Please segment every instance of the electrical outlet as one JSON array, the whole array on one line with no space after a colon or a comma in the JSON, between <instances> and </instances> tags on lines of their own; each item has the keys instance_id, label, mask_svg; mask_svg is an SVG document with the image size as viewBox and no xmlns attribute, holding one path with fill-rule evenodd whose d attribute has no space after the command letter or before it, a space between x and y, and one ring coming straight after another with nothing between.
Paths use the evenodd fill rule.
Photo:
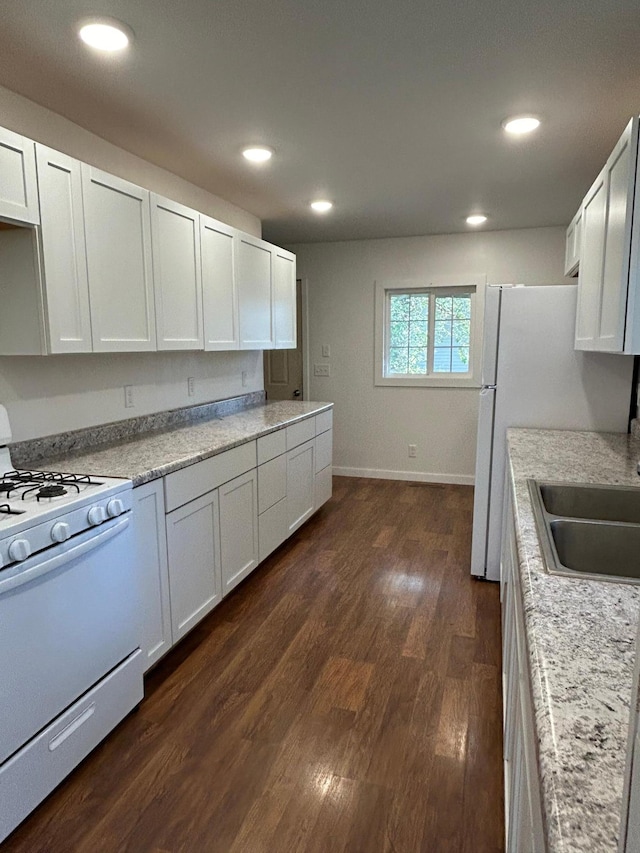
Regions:
<instances>
[{"instance_id":1,"label":"electrical outlet","mask_svg":"<svg viewBox=\"0 0 640 853\"><path fill-rule=\"evenodd\" d=\"M330 357L330 346L329 344L325 344L323 345L322 346L322 357L326 358Z\"/></svg>"},{"instance_id":2,"label":"electrical outlet","mask_svg":"<svg viewBox=\"0 0 640 853\"><path fill-rule=\"evenodd\" d=\"M319 377L330 377L330 364L320 364L316 363L314 366L314 376Z\"/></svg>"},{"instance_id":3,"label":"electrical outlet","mask_svg":"<svg viewBox=\"0 0 640 853\"><path fill-rule=\"evenodd\" d=\"M133 385L124 385L124 404L125 408L129 408L134 407Z\"/></svg>"},{"instance_id":4,"label":"electrical outlet","mask_svg":"<svg viewBox=\"0 0 640 853\"><path fill-rule=\"evenodd\" d=\"M187 377L187 390L188 396L193 397L195 394L195 382L194 377Z\"/></svg>"},{"instance_id":5,"label":"electrical outlet","mask_svg":"<svg viewBox=\"0 0 640 853\"><path fill-rule=\"evenodd\" d=\"M245 387L248 385L248 372L246 371L242 371L242 386Z\"/></svg>"},{"instance_id":6,"label":"electrical outlet","mask_svg":"<svg viewBox=\"0 0 640 853\"><path fill-rule=\"evenodd\" d=\"M408 454L409 458L415 458L417 454L417 448L415 444L409 444L408 447Z\"/></svg>"}]
</instances>

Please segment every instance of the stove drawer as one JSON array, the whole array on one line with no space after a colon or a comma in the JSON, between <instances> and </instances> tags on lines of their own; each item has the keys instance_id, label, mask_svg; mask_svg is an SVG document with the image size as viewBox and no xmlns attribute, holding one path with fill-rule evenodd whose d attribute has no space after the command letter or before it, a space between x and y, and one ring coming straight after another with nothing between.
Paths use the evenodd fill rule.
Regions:
<instances>
[{"instance_id":1,"label":"stove drawer","mask_svg":"<svg viewBox=\"0 0 640 853\"><path fill-rule=\"evenodd\" d=\"M143 698L143 654L137 650L0 767L0 842L72 771Z\"/></svg>"}]
</instances>

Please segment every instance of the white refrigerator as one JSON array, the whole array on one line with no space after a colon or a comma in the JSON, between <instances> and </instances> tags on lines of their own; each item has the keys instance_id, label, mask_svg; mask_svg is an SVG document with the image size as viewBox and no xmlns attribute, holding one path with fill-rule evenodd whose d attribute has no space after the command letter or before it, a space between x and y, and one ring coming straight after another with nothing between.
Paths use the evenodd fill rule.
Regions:
<instances>
[{"instance_id":1,"label":"white refrigerator","mask_svg":"<svg viewBox=\"0 0 640 853\"><path fill-rule=\"evenodd\" d=\"M577 285L535 286L502 286L486 287L483 356L478 425L471 563L471 574L493 580L500 580L500 558L506 461L506 429L512 427L627 432L632 386L633 356L574 351Z\"/></svg>"}]
</instances>

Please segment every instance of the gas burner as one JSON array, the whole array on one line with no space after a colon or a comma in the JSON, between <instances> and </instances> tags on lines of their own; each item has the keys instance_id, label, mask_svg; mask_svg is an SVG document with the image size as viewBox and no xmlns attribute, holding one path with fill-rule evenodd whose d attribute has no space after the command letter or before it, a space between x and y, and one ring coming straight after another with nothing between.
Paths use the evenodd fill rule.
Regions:
<instances>
[{"instance_id":1,"label":"gas burner","mask_svg":"<svg viewBox=\"0 0 640 853\"><path fill-rule=\"evenodd\" d=\"M69 493L67 491L63 485L57 483L40 487L36 495L38 501L42 498L51 498L63 496Z\"/></svg>"},{"instance_id":2,"label":"gas burner","mask_svg":"<svg viewBox=\"0 0 640 853\"><path fill-rule=\"evenodd\" d=\"M8 504L0 504L0 515L18 515L22 514L22 511L14 509Z\"/></svg>"}]
</instances>

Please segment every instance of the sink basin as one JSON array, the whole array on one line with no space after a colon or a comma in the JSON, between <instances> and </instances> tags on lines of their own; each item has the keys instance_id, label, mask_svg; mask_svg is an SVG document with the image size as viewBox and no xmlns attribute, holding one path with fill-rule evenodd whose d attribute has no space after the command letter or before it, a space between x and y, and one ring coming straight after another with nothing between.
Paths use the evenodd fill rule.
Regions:
<instances>
[{"instance_id":1,"label":"sink basin","mask_svg":"<svg viewBox=\"0 0 640 853\"><path fill-rule=\"evenodd\" d=\"M632 487L603 485L548 483L529 480L528 484L545 564L549 573L577 577L586 577L625 583L640 583L640 490Z\"/></svg>"},{"instance_id":2,"label":"sink basin","mask_svg":"<svg viewBox=\"0 0 640 853\"><path fill-rule=\"evenodd\" d=\"M568 571L603 576L613 580L623 578L640 581L640 525L615 524L599 522L577 521L566 519L557 519L550 522L551 534L560 563Z\"/></svg>"},{"instance_id":3,"label":"sink basin","mask_svg":"<svg viewBox=\"0 0 640 853\"><path fill-rule=\"evenodd\" d=\"M606 521L613 521L640 524L640 489L631 487L595 485L556 484L543 483L539 485L542 502L547 513L557 516Z\"/></svg>"}]
</instances>

